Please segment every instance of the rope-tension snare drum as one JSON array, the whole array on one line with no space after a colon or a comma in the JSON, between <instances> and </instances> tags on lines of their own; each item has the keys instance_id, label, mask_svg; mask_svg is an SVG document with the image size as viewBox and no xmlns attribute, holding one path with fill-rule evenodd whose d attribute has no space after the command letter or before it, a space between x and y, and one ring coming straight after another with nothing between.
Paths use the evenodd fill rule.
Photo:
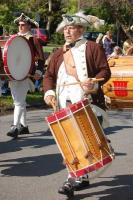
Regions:
<instances>
[{"instance_id":1,"label":"rope-tension snare drum","mask_svg":"<svg viewBox=\"0 0 133 200\"><path fill-rule=\"evenodd\" d=\"M46 120L54 137L64 159L64 163L67 165L68 170L72 177L78 177L99 169L103 167L114 159L114 153L111 146L108 141L99 123L97 118L93 112L89 104L88 98L77 103L70 105L66 108L56 112L46 118Z\"/></svg>"}]
</instances>

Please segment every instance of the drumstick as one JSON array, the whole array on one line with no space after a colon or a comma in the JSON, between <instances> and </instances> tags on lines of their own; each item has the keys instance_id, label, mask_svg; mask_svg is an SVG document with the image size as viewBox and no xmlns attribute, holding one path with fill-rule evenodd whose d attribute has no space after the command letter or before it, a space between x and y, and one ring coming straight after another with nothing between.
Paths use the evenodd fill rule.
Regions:
<instances>
[{"instance_id":1,"label":"drumstick","mask_svg":"<svg viewBox=\"0 0 133 200\"><path fill-rule=\"evenodd\" d=\"M66 83L57 85L58 87L65 86L74 85L78 84L82 84L84 82L78 81L79 82L68 83L64 84ZM99 82L104 80L104 78L101 78L97 79L89 79L93 82Z\"/></svg>"},{"instance_id":2,"label":"drumstick","mask_svg":"<svg viewBox=\"0 0 133 200\"><path fill-rule=\"evenodd\" d=\"M12 76L12 74L0 74L0 76ZM29 74L25 77L29 77L34 78L34 75L31 75Z\"/></svg>"},{"instance_id":3,"label":"drumstick","mask_svg":"<svg viewBox=\"0 0 133 200\"><path fill-rule=\"evenodd\" d=\"M54 104L52 101L50 103L55 113L57 109L56 108L55 102Z\"/></svg>"},{"instance_id":4,"label":"drumstick","mask_svg":"<svg viewBox=\"0 0 133 200\"><path fill-rule=\"evenodd\" d=\"M12 74L0 74L0 76L7 76Z\"/></svg>"}]
</instances>

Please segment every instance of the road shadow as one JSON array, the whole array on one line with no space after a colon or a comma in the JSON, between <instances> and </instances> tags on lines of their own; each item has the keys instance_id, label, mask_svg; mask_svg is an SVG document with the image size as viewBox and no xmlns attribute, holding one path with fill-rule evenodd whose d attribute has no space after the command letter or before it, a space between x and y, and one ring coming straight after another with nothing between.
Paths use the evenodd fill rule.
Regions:
<instances>
[{"instance_id":1,"label":"road shadow","mask_svg":"<svg viewBox=\"0 0 133 200\"><path fill-rule=\"evenodd\" d=\"M62 159L61 154L47 154L49 155L44 155L28 157L12 159L4 160L5 161L0 161L0 168L3 167L6 169L1 170L1 175L8 176L30 177L34 177L50 175L59 171L65 168L65 167L62 163Z\"/></svg>"},{"instance_id":2,"label":"road shadow","mask_svg":"<svg viewBox=\"0 0 133 200\"><path fill-rule=\"evenodd\" d=\"M1 173L1 175L6 176L33 176L31 177L38 176L44 176L52 174L57 172L65 168L65 167L62 162L62 157L60 153L54 154L47 154L46 156L45 147L51 145L55 145L55 141L52 136L49 130L48 128L48 130L41 132L36 132L32 133L32 134L19 136L19 138L15 140L12 140L0 142L0 154L16 152L16 157L17 155L17 151L20 151L27 147L31 149L35 149L39 148L39 150L42 154L42 150L40 150L40 148L44 148L44 155L34 155L34 150L33 152L33 156L24 157L23 152L19 154L21 154L21 158L10 159L10 155L9 157L8 155L9 159L4 159L0 160L0 168L2 168Z\"/></svg>"},{"instance_id":3,"label":"road shadow","mask_svg":"<svg viewBox=\"0 0 133 200\"><path fill-rule=\"evenodd\" d=\"M133 175L128 174L126 175L120 175L113 177L101 177L107 179L107 181L101 181L97 183L91 184L90 188L96 188L101 186L105 186L109 188L105 189L104 189L100 191L96 192L89 192L89 188L83 191L85 191L84 195L82 190L82 194L76 194L75 192L75 196L72 198L70 199L74 200L91 199L92 197L96 197L97 200L132 200L133 198Z\"/></svg>"},{"instance_id":4,"label":"road shadow","mask_svg":"<svg viewBox=\"0 0 133 200\"><path fill-rule=\"evenodd\" d=\"M133 126L126 126L128 125L118 126L119 125L115 126L109 127L104 130L104 133L107 135L114 134L118 131L122 130L123 129L127 129L132 128L133 130Z\"/></svg>"},{"instance_id":5,"label":"road shadow","mask_svg":"<svg viewBox=\"0 0 133 200\"><path fill-rule=\"evenodd\" d=\"M51 137L52 138L47 138L47 136L51 136L51 134L49 130L45 131L44 133L44 131L40 132L32 132L34 133L27 135L22 135L17 137L19 138L15 140L11 138L12 139L7 141L1 142L0 143L0 154L4 153L13 152L21 151L24 147L28 147L32 146L32 148L42 148L49 145L53 145L55 144L55 140Z\"/></svg>"}]
</instances>

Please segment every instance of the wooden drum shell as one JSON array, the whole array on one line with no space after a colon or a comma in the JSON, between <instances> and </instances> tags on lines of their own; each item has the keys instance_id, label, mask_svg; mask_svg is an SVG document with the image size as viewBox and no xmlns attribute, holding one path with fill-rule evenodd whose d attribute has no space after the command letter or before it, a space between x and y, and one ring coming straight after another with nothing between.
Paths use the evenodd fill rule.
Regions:
<instances>
[{"instance_id":1,"label":"wooden drum shell","mask_svg":"<svg viewBox=\"0 0 133 200\"><path fill-rule=\"evenodd\" d=\"M65 109L63 109L58 112L53 113L53 115L46 117L48 123L51 131L62 154L65 163L68 169L70 174L74 177L78 177L93 171L97 170L105 165L109 163L113 160L113 154L107 140L101 127L87 100L83 100L75 104L73 104Z\"/></svg>"}]
</instances>

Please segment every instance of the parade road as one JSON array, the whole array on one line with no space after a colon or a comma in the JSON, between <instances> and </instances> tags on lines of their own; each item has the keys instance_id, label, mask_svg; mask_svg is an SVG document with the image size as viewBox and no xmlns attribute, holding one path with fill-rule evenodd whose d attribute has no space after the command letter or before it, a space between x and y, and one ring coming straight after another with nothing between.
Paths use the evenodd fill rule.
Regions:
<instances>
[{"instance_id":1,"label":"parade road","mask_svg":"<svg viewBox=\"0 0 133 200\"><path fill-rule=\"evenodd\" d=\"M32 111L28 111L27 116L27 121L31 134L27 135L20 135L18 140L13 140L9 137L6 134L12 123L13 114L5 115L0 117L0 200L65 200L66 196L58 194L58 188L60 187L67 177L67 171L65 167L62 163L62 157L53 137L50 132L47 124L44 118L49 115L52 111L51 109L39 109ZM80 191L75 191L75 196L71 199L78 200L133 200L133 115L132 111L109 111L110 126L106 131L107 136L111 141L111 143L115 151L115 159L109 167L97 176L96 172L96 177L92 176L90 181L91 183L90 188Z\"/></svg>"}]
</instances>

